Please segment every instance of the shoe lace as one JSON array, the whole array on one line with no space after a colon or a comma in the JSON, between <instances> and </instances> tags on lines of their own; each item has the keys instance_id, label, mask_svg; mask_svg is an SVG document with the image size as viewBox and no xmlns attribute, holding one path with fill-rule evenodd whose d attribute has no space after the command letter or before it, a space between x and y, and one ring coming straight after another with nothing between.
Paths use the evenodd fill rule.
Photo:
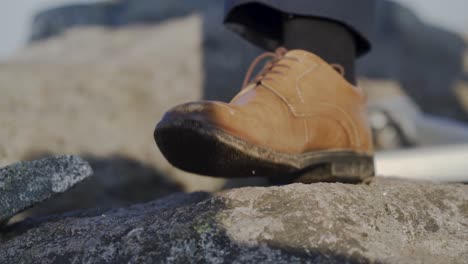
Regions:
<instances>
[{"instance_id":1,"label":"shoe lace","mask_svg":"<svg viewBox=\"0 0 468 264\"><path fill-rule=\"evenodd\" d=\"M273 52L267 52L263 53L256 58L251 64L247 72L243 82L242 89L244 89L251 83L258 83L264 80L272 80L272 78L267 76L269 74L275 74L284 75L285 73L281 71L277 70L273 70L274 67L279 67L290 68L290 65L278 63L284 59L288 59L296 61L299 61L299 59L295 57L286 57L285 54L289 51L283 47L279 47ZM252 80L252 75L255 69L262 60L268 58L272 58L265 63L262 69ZM344 67L339 64L330 64L337 72L344 76L345 75L345 71Z\"/></svg>"},{"instance_id":2,"label":"shoe lace","mask_svg":"<svg viewBox=\"0 0 468 264\"><path fill-rule=\"evenodd\" d=\"M246 87L251 83L257 83L263 80L272 79L266 76L268 73L279 74L284 74L281 71L273 70L273 67L278 66L288 68L291 66L277 63L283 58L292 59L296 59L294 58L284 57L288 50L284 47L280 47L275 50L275 52L266 52L258 56L251 64L247 72L243 82L242 89ZM255 69L262 60L267 58L271 58L271 60L267 61L262 69L252 80L252 75Z\"/></svg>"}]
</instances>

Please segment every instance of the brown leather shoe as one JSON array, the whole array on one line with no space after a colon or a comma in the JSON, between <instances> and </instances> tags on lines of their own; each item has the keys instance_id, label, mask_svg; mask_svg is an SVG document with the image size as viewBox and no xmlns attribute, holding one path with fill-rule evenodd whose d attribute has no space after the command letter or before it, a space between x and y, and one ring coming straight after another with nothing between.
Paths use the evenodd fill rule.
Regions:
<instances>
[{"instance_id":1,"label":"brown leather shoe","mask_svg":"<svg viewBox=\"0 0 468 264\"><path fill-rule=\"evenodd\" d=\"M283 47L272 53L267 53L256 59L247 74L243 89L228 103L209 101L192 102L177 106L167 112L157 126L154 134L157 145L170 163L179 168L187 171L205 175L227 177L265 176L274 178L289 177L299 177L302 182L331 181L359 182L374 175L372 140L366 113L366 98L361 90L347 82L336 70L344 71L340 66L331 66L314 54L301 50L286 51ZM273 57L253 81L247 84L250 74L257 63L266 57Z\"/></svg>"}]
</instances>

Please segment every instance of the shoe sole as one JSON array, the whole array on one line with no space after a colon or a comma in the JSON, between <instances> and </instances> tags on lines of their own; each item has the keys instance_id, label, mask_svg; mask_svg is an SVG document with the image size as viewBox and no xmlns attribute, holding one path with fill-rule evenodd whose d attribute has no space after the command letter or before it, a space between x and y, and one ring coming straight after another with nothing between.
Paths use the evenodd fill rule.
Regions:
<instances>
[{"instance_id":1,"label":"shoe sole","mask_svg":"<svg viewBox=\"0 0 468 264\"><path fill-rule=\"evenodd\" d=\"M349 151L319 151L300 154L289 154L279 152L252 144L231 135L220 129L195 120L171 120L159 122L154 132L155 141L163 154L172 165L188 172L210 176L231 178L250 177L268 177L275 183L300 182L304 183L323 182L339 182L356 183L365 181L374 175L374 164L372 156Z\"/></svg>"}]
</instances>

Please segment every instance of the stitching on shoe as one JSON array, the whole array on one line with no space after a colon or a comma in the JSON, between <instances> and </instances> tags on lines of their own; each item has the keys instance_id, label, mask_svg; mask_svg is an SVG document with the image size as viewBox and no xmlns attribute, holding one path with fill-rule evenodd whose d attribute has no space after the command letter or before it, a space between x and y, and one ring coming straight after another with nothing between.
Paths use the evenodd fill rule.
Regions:
<instances>
[{"instance_id":1,"label":"stitching on shoe","mask_svg":"<svg viewBox=\"0 0 468 264\"><path fill-rule=\"evenodd\" d=\"M312 66L303 72L300 76L296 78L295 83L295 88L298 96L301 102L301 103L305 103L305 101L303 97L302 90L299 83L302 79L303 78L315 70L316 70L317 66L318 65L313 65L315 66Z\"/></svg>"},{"instance_id":2,"label":"stitching on shoe","mask_svg":"<svg viewBox=\"0 0 468 264\"><path fill-rule=\"evenodd\" d=\"M350 138L351 144L354 147L361 148L361 141L358 135L358 131L357 127L355 123L346 111L339 107L331 104L320 102L314 102L315 105L321 105L329 107L333 109L337 110L344 115L346 120L350 125L352 129L353 134L352 138L349 134L349 130L345 129L346 132ZM303 114L299 114L294 106L280 93L275 89L262 81L262 85L265 87L281 99L287 106L291 112L295 117L300 118L310 117L315 114L309 113Z\"/></svg>"}]
</instances>

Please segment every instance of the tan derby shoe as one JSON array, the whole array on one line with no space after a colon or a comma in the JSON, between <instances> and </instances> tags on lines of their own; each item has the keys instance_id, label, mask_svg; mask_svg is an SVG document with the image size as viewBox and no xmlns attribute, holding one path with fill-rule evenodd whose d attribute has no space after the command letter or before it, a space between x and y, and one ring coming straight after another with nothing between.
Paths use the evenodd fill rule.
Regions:
<instances>
[{"instance_id":1,"label":"tan derby shoe","mask_svg":"<svg viewBox=\"0 0 468 264\"><path fill-rule=\"evenodd\" d=\"M186 171L210 176L231 177L261 176L274 178L291 177L299 178L303 182L331 181L352 182L360 182L374 175L372 138L367 120L366 105L366 98L361 89L350 84L342 77L343 69L337 65L330 65L314 54L303 50L287 50L279 47L275 53L269 52L258 57L253 63L246 77L243 89L228 103L213 101L202 101L183 104L175 107L168 111L157 125L154 135L158 147L171 164ZM250 83L250 76L257 63L267 57L272 58Z\"/></svg>"}]
</instances>

